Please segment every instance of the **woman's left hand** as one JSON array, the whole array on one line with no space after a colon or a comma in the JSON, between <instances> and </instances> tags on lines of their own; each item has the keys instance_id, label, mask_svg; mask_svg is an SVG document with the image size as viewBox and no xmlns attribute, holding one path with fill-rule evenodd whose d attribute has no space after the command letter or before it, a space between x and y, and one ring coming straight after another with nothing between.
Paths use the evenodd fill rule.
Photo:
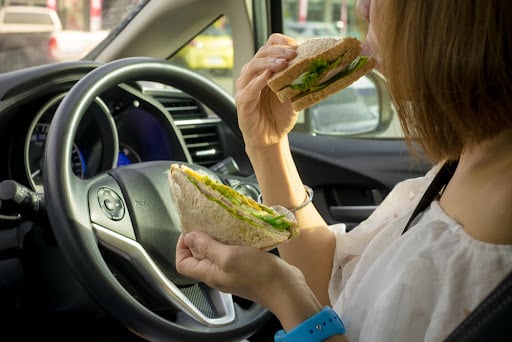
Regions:
<instances>
[{"instance_id":1,"label":"woman's left hand","mask_svg":"<svg viewBox=\"0 0 512 342\"><path fill-rule=\"evenodd\" d=\"M321 305L307 285L302 272L297 268L287 263L275 255L253 247L233 246L222 244L203 232L191 232L185 235L181 235L178 241L176 251L176 268L179 273L203 282L213 288L242 297L265 307L275 314L285 329L289 329L321 310Z\"/></svg>"},{"instance_id":2,"label":"woman's left hand","mask_svg":"<svg viewBox=\"0 0 512 342\"><path fill-rule=\"evenodd\" d=\"M271 308L274 301L283 294L283 289L289 287L291 282L296 283L304 279L301 272L275 255L253 247L223 245L205 233L197 232L192 232L179 238L176 251L176 267L179 273L201 281L213 288L242 297L267 307Z\"/></svg>"}]
</instances>

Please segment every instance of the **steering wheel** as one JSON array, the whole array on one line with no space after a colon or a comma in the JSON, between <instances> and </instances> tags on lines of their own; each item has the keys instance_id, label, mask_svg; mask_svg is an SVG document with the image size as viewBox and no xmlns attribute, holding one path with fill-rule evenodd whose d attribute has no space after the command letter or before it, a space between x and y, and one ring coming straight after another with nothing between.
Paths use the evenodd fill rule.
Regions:
<instances>
[{"instance_id":1,"label":"steering wheel","mask_svg":"<svg viewBox=\"0 0 512 342\"><path fill-rule=\"evenodd\" d=\"M43 167L45 195L49 219L60 248L80 282L103 308L133 332L146 339L155 340L199 341L204 340L240 340L249 336L270 318L270 312L258 304L251 302L240 304L229 294L223 293L179 274L175 268L175 247L180 233L176 208L169 193L167 171L172 161L144 162L106 171L90 179L82 180L73 174L70 157L79 124L87 109L94 99L108 89L120 84L135 81L154 81L167 84L194 96L219 115L236 136L242 139L237 123L235 102L226 92L206 79L185 69L173 66L162 60L147 58L125 58L98 67L75 84L60 104L53 119L48 135ZM128 291L116 277L103 256L104 249L128 263L139 280L173 311L173 315L163 315L152 310ZM190 167L201 168L190 163Z\"/></svg>"}]
</instances>

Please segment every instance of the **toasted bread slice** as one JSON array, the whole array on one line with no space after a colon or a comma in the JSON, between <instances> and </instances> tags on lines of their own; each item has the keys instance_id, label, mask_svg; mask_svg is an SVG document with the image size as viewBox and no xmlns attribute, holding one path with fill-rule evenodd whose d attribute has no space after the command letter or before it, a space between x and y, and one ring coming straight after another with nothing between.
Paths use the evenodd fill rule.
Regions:
<instances>
[{"instance_id":1,"label":"toasted bread slice","mask_svg":"<svg viewBox=\"0 0 512 342\"><path fill-rule=\"evenodd\" d=\"M318 37L309 39L302 43L297 49L297 56L290 61L286 69L273 74L267 82L270 89L277 93L279 91L287 87L308 70L311 64L315 59L322 58L329 62L335 61L338 57L343 56L341 64L347 66L351 63L354 58L360 54L361 48L361 44L357 39L349 37L344 38L326 37ZM293 93L291 97L282 96L283 102L297 94Z\"/></svg>"},{"instance_id":2,"label":"toasted bread slice","mask_svg":"<svg viewBox=\"0 0 512 342\"><path fill-rule=\"evenodd\" d=\"M332 94L348 86L368 72L374 67L375 61L373 57L369 57L365 65L346 75L338 79L332 76L334 74L345 69L360 55L362 48L360 41L354 38L348 37L343 38L327 37L318 37L309 39L302 43L297 49L297 56L290 61L287 68L271 76L267 83L269 87L277 96L281 102L291 101L293 106L294 110L298 111L306 108L318 102ZM315 80L311 85L315 88L320 89L311 91L302 89L294 85L307 74L312 71L318 75ZM312 66L320 60L328 65L332 63L333 67L325 68L318 74L318 69Z\"/></svg>"},{"instance_id":3,"label":"toasted bread slice","mask_svg":"<svg viewBox=\"0 0 512 342\"><path fill-rule=\"evenodd\" d=\"M298 234L298 229L295 224L291 230L280 230L265 222L252 216L233 205L210 187L204 183L199 182L195 183L191 182L183 171L186 166L182 165L172 164L169 171L170 192L178 211L182 231L186 233L193 231L203 231L221 242L232 245L239 245L252 246L266 250L271 249L283 242ZM280 215L285 215L287 219L296 222L295 218L286 208L274 208Z\"/></svg>"},{"instance_id":4,"label":"toasted bread slice","mask_svg":"<svg viewBox=\"0 0 512 342\"><path fill-rule=\"evenodd\" d=\"M313 105L321 101L331 95L349 86L357 80L366 74L374 68L375 64L375 59L371 56L364 65L358 69L348 75L337 80L331 83L323 89L316 91L300 96L292 98L292 106L295 111L300 111Z\"/></svg>"}]
</instances>

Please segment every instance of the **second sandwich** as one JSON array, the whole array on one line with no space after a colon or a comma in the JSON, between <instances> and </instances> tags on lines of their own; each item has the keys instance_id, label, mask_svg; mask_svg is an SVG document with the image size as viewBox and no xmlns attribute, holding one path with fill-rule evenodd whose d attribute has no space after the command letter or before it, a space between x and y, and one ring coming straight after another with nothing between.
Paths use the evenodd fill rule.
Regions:
<instances>
[{"instance_id":1,"label":"second sandwich","mask_svg":"<svg viewBox=\"0 0 512 342\"><path fill-rule=\"evenodd\" d=\"M272 75L267 84L271 90L275 92L281 102L291 101L293 109L297 111L304 109L345 88L370 71L376 65L373 57L360 55L362 49L361 42L354 38L316 37L304 41L297 49L297 56L291 60L285 69Z\"/></svg>"}]
</instances>

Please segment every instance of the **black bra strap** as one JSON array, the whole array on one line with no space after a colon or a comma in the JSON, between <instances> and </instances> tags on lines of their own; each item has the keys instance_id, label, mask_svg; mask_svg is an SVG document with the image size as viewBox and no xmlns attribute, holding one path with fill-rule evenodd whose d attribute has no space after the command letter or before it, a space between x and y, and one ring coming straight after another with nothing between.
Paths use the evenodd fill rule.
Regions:
<instances>
[{"instance_id":1,"label":"black bra strap","mask_svg":"<svg viewBox=\"0 0 512 342\"><path fill-rule=\"evenodd\" d=\"M407 223L402 233L403 235L410 227L410 226L418 214L424 211L430 204L440 193L443 188L449 181L453 175L458 164L458 160L453 161L448 161L444 164L436 175L427 189L420 200Z\"/></svg>"}]
</instances>

